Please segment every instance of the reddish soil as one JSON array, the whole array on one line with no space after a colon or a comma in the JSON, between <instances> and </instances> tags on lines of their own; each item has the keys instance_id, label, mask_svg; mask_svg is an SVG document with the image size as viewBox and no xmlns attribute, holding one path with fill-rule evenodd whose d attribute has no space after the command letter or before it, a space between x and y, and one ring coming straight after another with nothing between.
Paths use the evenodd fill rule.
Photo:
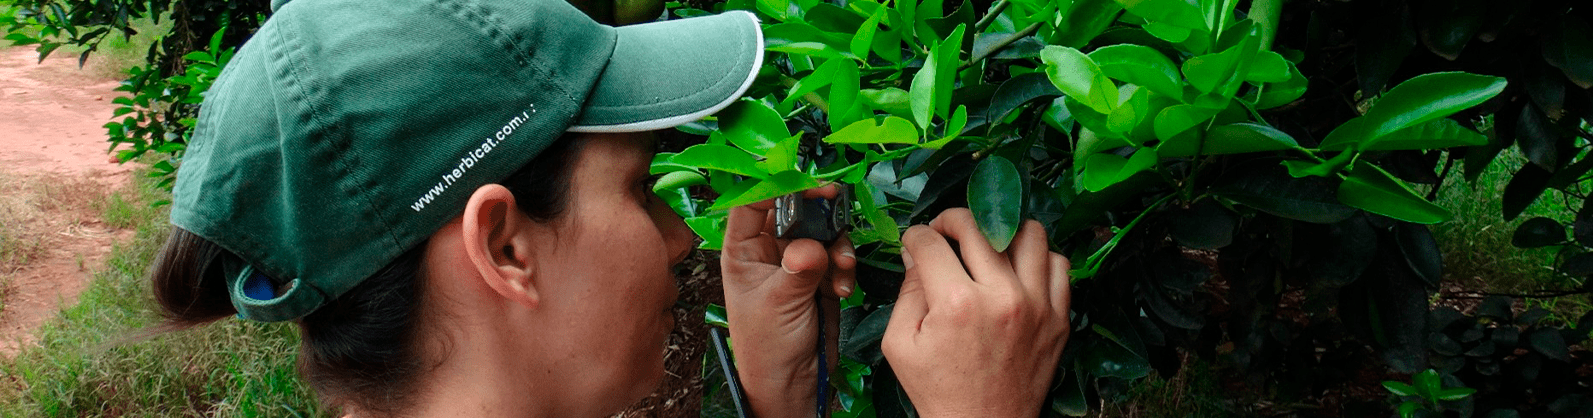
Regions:
<instances>
[{"instance_id":1,"label":"reddish soil","mask_svg":"<svg viewBox=\"0 0 1593 418\"><path fill-rule=\"evenodd\" d=\"M33 343L34 331L62 307L73 303L92 278L91 270L100 267L113 242L131 233L105 226L94 208L109 190L125 185L130 166L115 165L107 153L104 127L116 105L111 104L117 81L94 76L78 68L74 59L65 55L39 62L32 47L0 47L0 116L0 161L0 204L9 204L8 228L36 245L36 254L23 262L0 266L0 295L4 304L0 314L0 356L11 357L23 346Z\"/></svg>"}]
</instances>

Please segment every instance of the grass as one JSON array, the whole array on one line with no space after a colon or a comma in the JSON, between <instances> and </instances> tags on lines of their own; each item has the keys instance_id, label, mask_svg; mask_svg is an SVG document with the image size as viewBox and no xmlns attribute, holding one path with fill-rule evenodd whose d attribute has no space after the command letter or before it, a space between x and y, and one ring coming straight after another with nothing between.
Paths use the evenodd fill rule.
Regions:
<instances>
[{"instance_id":1,"label":"grass","mask_svg":"<svg viewBox=\"0 0 1593 418\"><path fill-rule=\"evenodd\" d=\"M297 333L290 324L265 324L229 319L197 329L161 335L135 342L130 339L158 321L145 275L168 230L163 210L152 216L133 216L140 211L112 204L102 209L105 215L125 211L136 232L131 240L114 245L105 267L95 272L95 280L74 306L64 309L38 332L39 346L26 348L13 359L0 360L0 374L12 378L0 381L0 416L82 417L86 416L325 416L310 390L298 378L292 364L296 357ZM135 175L136 191L117 191L128 207L144 205L161 194L148 179Z\"/></svg>"},{"instance_id":2,"label":"grass","mask_svg":"<svg viewBox=\"0 0 1593 418\"><path fill-rule=\"evenodd\" d=\"M1170 378L1163 378L1154 373L1142 380L1131 384L1124 399L1104 402L1100 411L1094 411L1088 416L1096 418L1129 418L1152 417L1205 418L1234 417L1241 415L1232 411L1231 401L1236 399L1234 395L1224 392L1211 366L1195 360L1188 360L1178 373Z\"/></svg>"},{"instance_id":3,"label":"grass","mask_svg":"<svg viewBox=\"0 0 1593 418\"><path fill-rule=\"evenodd\" d=\"M1526 158L1514 147L1503 152L1478 178L1476 183L1467 183L1456 174L1442 185L1435 203L1452 211L1455 215L1452 220L1432 226L1432 231L1444 255L1445 270L1449 280L1459 283L1466 289L1500 293L1530 293L1545 289L1571 289L1581 285L1583 279L1570 277L1557 273L1559 247L1524 249L1511 246L1511 239L1517 226L1533 217L1546 217L1568 225L1574 218L1580 203L1569 202L1556 190L1545 193L1514 220L1503 220L1501 196L1513 173L1526 163ZM1593 300L1586 294L1553 298L1529 299L1526 305L1543 307L1550 310L1558 322L1574 321L1593 307Z\"/></svg>"}]
</instances>

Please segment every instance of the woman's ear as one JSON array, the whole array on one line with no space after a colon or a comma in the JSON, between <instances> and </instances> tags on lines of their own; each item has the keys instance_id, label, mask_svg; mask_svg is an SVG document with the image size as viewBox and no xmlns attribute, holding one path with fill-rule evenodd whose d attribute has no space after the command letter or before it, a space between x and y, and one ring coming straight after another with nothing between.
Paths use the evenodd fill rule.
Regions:
<instances>
[{"instance_id":1,"label":"woman's ear","mask_svg":"<svg viewBox=\"0 0 1593 418\"><path fill-rule=\"evenodd\" d=\"M475 269L485 283L505 298L533 308L537 306L539 297L536 287L533 251L530 245L537 226L518 209L514 196L509 190L499 184L487 184L476 189L468 200L462 219L462 229L464 249Z\"/></svg>"}]
</instances>

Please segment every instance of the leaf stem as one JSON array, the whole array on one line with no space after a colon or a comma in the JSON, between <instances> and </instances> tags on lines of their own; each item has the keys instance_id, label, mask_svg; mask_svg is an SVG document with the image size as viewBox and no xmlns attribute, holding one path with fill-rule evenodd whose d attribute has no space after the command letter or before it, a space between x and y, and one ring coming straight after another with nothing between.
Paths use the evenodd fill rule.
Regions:
<instances>
[{"instance_id":1,"label":"leaf stem","mask_svg":"<svg viewBox=\"0 0 1593 418\"><path fill-rule=\"evenodd\" d=\"M1070 277L1074 280L1090 278L1097 272L1107 257L1121 240L1129 232L1150 213L1178 195L1175 193L1169 193L1150 205L1128 224L1116 231L1112 238L1086 260L1085 269L1074 269L1069 272Z\"/></svg>"},{"instance_id":2,"label":"leaf stem","mask_svg":"<svg viewBox=\"0 0 1593 418\"><path fill-rule=\"evenodd\" d=\"M976 63L985 59L999 51L1024 38L1032 35L1037 32L1044 22L1036 22L1021 30L997 41L993 46L980 55L972 57L958 67L958 71L964 70Z\"/></svg>"},{"instance_id":3,"label":"leaf stem","mask_svg":"<svg viewBox=\"0 0 1593 418\"><path fill-rule=\"evenodd\" d=\"M981 33L993 23L1010 5L1010 0L998 0L991 8L975 25L973 34Z\"/></svg>"}]
</instances>

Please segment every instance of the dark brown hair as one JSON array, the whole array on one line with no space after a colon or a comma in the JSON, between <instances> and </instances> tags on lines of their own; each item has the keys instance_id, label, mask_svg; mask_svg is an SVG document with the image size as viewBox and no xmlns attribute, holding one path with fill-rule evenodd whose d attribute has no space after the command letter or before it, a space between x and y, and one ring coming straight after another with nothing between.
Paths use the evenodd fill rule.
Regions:
<instances>
[{"instance_id":1,"label":"dark brown hair","mask_svg":"<svg viewBox=\"0 0 1593 418\"><path fill-rule=\"evenodd\" d=\"M398 416L413 405L416 382L429 365L421 356L418 336L424 287L419 274L426 242L422 241L340 297L299 320L302 338L299 371L327 404L379 416ZM214 243L181 228L174 227L152 270L152 289L165 321L155 332L172 331L194 327L235 315L220 267L221 261L234 255ZM570 176L582 141L578 136L565 135L515 173L498 183L510 190L522 212L539 223L558 219L568 207Z\"/></svg>"}]
</instances>

